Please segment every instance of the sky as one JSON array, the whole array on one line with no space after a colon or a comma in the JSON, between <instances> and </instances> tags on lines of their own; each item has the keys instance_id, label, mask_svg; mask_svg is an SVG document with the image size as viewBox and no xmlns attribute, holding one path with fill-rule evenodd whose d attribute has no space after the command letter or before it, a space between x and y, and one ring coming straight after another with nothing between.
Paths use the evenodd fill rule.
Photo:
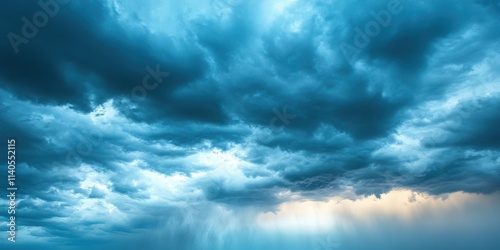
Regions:
<instances>
[{"instance_id":1,"label":"sky","mask_svg":"<svg viewBox=\"0 0 500 250\"><path fill-rule=\"evenodd\" d=\"M5 1L0 11L0 136L6 153L8 139L16 140L16 243L8 241L7 161L1 163L1 249L126 249L232 249L239 250L268 249L369 250L404 249L500 249L500 69L500 0L432 0L184 0L99 0L79 1L69 0Z\"/></svg>"}]
</instances>

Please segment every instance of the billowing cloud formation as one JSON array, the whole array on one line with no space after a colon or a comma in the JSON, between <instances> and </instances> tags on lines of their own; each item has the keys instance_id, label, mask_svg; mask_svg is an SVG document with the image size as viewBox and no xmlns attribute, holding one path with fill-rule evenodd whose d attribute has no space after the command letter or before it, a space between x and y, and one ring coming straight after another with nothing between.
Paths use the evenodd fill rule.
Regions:
<instances>
[{"instance_id":1,"label":"billowing cloud formation","mask_svg":"<svg viewBox=\"0 0 500 250\"><path fill-rule=\"evenodd\" d=\"M485 211L472 206L455 214L477 218L475 226L490 222L479 215L482 211L497 220L498 194L500 187L500 97L500 32L500 5L498 1L429 1L407 0L355 1L229 0L207 1L93 1L89 2L42 0L31 4L9 1L0 11L1 24L0 61L1 138L16 138L18 155L19 215L19 247L78 249L87 245L99 250L117 246L123 249L241 249L307 249L316 244L318 235L341 235L336 245L349 249L367 249L365 244L354 245L356 234L362 233L373 240L380 236L371 225L386 221L395 228L384 228L381 232L392 234L410 218L382 206L378 210L393 213L396 219L384 218L355 232L347 227L363 224L356 218L339 223L330 216L319 225L309 215L279 225L259 224L262 218L272 221L274 211L278 219L289 204L309 201L316 208L320 202L338 199L362 203L366 197L383 197L405 189L434 199L461 192L485 204ZM445 222L438 227L444 232L441 238L426 234L435 249L469 247L463 244L446 247L445 243L455 234L467 240L468 231L455 231ZM482 249L497 249L500 243L485 233ZM431 224L417 224L401 237L408 240L415 231L427 230ZM403 248L403 240L394 240L393 245L375 244L379 248ZM311 231L293 231L300 223L315 226ZM456 202L451 198L442 200L447 210ZM360 205L353 212L373 216ZM416 244L414 249L431 248ZM334 209L333 214L344 214Z\"/></svg>"}]
</instances>

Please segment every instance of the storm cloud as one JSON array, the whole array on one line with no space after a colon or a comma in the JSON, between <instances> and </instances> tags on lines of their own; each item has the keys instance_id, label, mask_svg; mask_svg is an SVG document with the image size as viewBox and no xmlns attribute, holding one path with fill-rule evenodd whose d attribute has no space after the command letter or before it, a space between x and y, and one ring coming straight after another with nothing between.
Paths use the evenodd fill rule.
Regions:
<instances>
[{"instance_id":1,"label":"storm cloud","mask_svg":"<svg viewBox=\"0 0 500 250\"><path fill-rule=\"evenodd\" d=\"M0 83L1 139L16 139L19 237L14 249L110 249L266 249L368 249L369 243L355 243L361 233L374 242L376 249L402 249L408 241L408 249L469 249L472 243L446 245L456 234L465 239L485 239L473 247L497 250L500 244L490 233L500 228L487 221L498 221L500 178L500 70L500 1L438 1L398 0L364 1L238 0L140 1L67 1L43 0L26 2L6 1L0 11L0 34ZM313 231L291 231L280 216L292 207L322 206L333 199L358 204L370 199L383 201L406 191L430 204L439 203L437 210L423 210L405 218L382 217L367 224L352 214L327 226L312 225ZM435 236L428 232L424 235L431 246L416 241L410 235L432 228L433 223L415 223L405 229L404 219L416 221L427 213L444 219L437 222ZM477 232L453 229L453 215L472 217L458 222L480 228ZM258 221L263 217L278 221L273 227ZM390 238L403 227L399 241ZM471 203L482 202L486 207L478 208ZM448 204L463 204L463 211ZM8 220L7 213L0 213L3 222ZM332 213L343 214L337 206ZM6 170L0 176L7 180Z\"/></svg>"}]
</instances>

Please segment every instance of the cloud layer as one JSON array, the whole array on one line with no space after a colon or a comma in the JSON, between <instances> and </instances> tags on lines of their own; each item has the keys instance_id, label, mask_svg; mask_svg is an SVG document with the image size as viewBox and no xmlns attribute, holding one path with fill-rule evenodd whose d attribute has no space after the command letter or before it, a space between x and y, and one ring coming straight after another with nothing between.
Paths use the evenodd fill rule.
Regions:
<instances>
[{"instance_id":1,"label":"cloud layer","mask_svg":"<svg viewBox=\"0 0 500 250\"><path fill-rule=\"evenodd\" d=\"M436 199L451 194L478 197L497 222L499 217L488 208L497 207L500 185L500 73L497 68L500 63L499 1L373 1L233 1L107 1L42 1L32 4L8 1L0 11L0 33L6 35L0 41L0 108L2 119L0 134L3 139L15 138L17 142L20 227L21 247L77 249L88 245L100 250L118 246L123 249L246 249L308 248L330 230L340 230L340 245L347 249L365 249L366 245L354 245L356 235L361 233L374 240L380 236L371 225L356 232L327 226L316 231L295 233L276 229L269 233L255 222L264 215L282 211L284 204L327 201L335 198L356 201L404 190ZM445 221L439 229L443 237L429 240L437 250L453 235L467 235L468 231L455 231ZM405 226L405 219L381 218L395 224L394 228L384 227L380 234ZM416 223L401 235L406 238L416 231L429 229L429 224ZM487 235L482 250L500 245ZM456 214L478 216L480 209L471 208ZM402 248L400 239L392 245L374 244L380 248ZM444 208L454 204L454 199L444 199ZM488 220L477 217L477 227ZM354 219L348 223L364 224Z\"/></svg>"}]
</instances>

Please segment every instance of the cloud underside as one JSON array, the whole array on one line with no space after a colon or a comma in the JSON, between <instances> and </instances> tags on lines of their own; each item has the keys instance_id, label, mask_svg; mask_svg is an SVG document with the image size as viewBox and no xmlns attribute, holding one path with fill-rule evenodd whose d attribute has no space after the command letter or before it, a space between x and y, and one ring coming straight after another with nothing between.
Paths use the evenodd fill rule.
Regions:
<instances>
[{"instance_id":1,"label":"cloud underside","mask_svg":"<svg viewBox=\"0 0 500 250\"><path fill-rule=\"evenodd\" d=\"M7 35L0 42L0 101L2 139L16 138L18 157L19 213L23 214L21 230L35 245L54 240L64 248L74 247L71 242L87 242L81 232L91 230L90 239L98 246L105 248L107 237L132 234L128 247L139 246L142 237L178 238L178 242L152 241L144 245L154 249L158 244L180 249L202 247L188 244L193 234L217 247L230 249L249 240L235 236L235 242L208 233L196 235L195 222L214 214L221 218L228 214L226 224L240 230L238 223L245 225L256 219L304 202L327 202L335 197L352 202L404 190L435 199L451 194L497 199L500 186L500 72L499 18L500 6L496 1L400 1L351 2L263 1L190 1L185 3L169 2L99 1L58 4L58 10L29 42L13 46ZM44 10L40 5L9 2L0 11L1 33L23 36L23 15L31 22L34 14ZM271 238L285 240L274 227ZM209 227L223 222L204 221L199 224ZM231 219L239 212L249 221ZM339 240L348 249L359 247ZM251 228L241 234L251 235ZM479 211L471 208L470 215Z\"/></svg>"}]
</instances>

